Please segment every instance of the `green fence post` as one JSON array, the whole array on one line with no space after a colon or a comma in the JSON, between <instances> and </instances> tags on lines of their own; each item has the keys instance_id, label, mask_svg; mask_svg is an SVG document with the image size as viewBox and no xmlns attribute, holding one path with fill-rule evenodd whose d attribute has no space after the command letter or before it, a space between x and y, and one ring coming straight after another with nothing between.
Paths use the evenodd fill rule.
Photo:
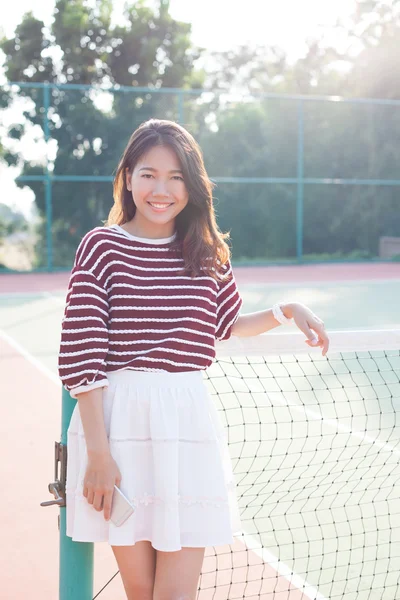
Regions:
<instances>
[{"instance_id":1,"label":"green fence post","mask_svg":"<svg viewBox=\"0 0 400 600\"><path fill-rule=\"evenodd\" d=\"M46 167L45 190L46 220L46 238L47 260L47 269L50 273L53 269L53 258L52 235L52 182L49 170L48 148L46 148ZM50 88L48 84L44 84L43 91L44 119L43 127L44 131L44 137L47 145L50 138L48 114L50 103Z\"/></svg>"},{"instance_id":2,"label":"green fence post","mask_svg":"<svg viewBox=\"0 0 400 600\"><path fill-rule=\"evenodd\" d=\"M184 118L184 105L183 101L184 99L183 92L180 90L178 93L178 123L183 124Z\"/></svg>"},{"instance_id":3,"label":"green fence post","mask_svg":"<svg viewBox=\"0 0 400 600\"><path fill-rule=\"evenodd\" d=\"M298 128L297 151L297 191L296 214L296 231L297 259L299 263L302 262L303 256L303 226L304 182L304 100L298 100L298 109L297 113L298 117Z\"/></svg>"},{"instance_id":4,"label":"green fence post","mask_svg":"<svg viewBox=\"0 0 400 600\"><path fill-rule=\"evenodd\" d=\"M59 576L59 600L92 600L93 596L94 547L94 543L80 542L74 542L71 538L66 536L66 507L60 507L60 543L59 547L60 551ZM76 402L63 387L62 398L62 426L61 443L67 445L67 432L73 410L75 406Z\"/></svg>"}]
</instances>

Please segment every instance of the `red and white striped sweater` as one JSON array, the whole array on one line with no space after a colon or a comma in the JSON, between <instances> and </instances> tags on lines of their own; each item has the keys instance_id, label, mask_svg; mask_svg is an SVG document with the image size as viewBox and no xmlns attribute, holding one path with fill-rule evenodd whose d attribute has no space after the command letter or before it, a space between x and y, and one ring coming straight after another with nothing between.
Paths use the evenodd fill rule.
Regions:
<instances>
[{"instance_id":1,"label":"red and white striped sweater","mask_svg":"<svg viewBox=\"0 0 400 600\"><path fill-rule=\"evenodd\" d=\"M86 234L78 247L69 283L62 326L60 349L58 360L59 375L64 386L74 398L80 392L108 385L107 372L125 369L179 372L205 369L215 361L215 340L225 340L230 337L233 324L237 320L242 303L233 273L229 281L216 281L208 276L198 276L194 279L178 274L184 264L180 247L172 247L176 234L168 238L153 240L133 236L116 224L109 227L97 227ZM232 269L229 260L221 269L228 275Z\"/></svg>"}]
</instances>

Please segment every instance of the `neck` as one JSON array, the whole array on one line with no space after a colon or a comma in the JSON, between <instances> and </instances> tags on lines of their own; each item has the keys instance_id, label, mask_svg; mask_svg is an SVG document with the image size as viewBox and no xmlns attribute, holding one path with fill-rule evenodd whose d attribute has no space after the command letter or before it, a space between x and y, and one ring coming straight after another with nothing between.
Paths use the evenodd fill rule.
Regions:
<instances>
[{"instance_id":1,"label":"neck","mask_svg":"<svg viewBox=\"0 0 400 600\"><path fill-rule=\"evenodd\" d=\"M147 221L143 223L138 217L137 219L137 212L134 217L130 221L125 223L123 227L127 232L134 236L152 239L170 238L175 232L175 221L173 221L163 224L158 225Z\"/></svg>"}]
</instances>

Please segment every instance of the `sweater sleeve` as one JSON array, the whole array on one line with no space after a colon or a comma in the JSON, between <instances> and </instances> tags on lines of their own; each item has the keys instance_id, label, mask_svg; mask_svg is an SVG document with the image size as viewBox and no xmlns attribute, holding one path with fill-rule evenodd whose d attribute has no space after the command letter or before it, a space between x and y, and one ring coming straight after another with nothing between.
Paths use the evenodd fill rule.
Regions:
<instances>
[{"instance_id":1,"label":"sweater sleeve","mask_svg":"<svg viewBox=\"0 0 400 600\"><path fill-rule=\"evenodd\" d=\"M60 349L58 359L58 367L59 375L63 385L70 393L71 397L76 398L77 394L101 387L108 387L108 382L105 367L105 360L108 350L108 296L106 291L91 272L75 264L70 277L62 325Z\"/></svg>"},{"instance_id":2,"label":"sweater sleeve","mask_svg":"<svg viewBox=\"0 0 400 600\"><path fill-rule=\"evenodd\" d=\"M229 276L227 281L219 282L219 290L217 294L217 315L216 332L215 336L218 341L226 340L231 337L232 329L235 322L238 318L243 301L238 290L230 261L228 260L224 267L225 269L225 276Z\"/></svg>"}]
</instances>

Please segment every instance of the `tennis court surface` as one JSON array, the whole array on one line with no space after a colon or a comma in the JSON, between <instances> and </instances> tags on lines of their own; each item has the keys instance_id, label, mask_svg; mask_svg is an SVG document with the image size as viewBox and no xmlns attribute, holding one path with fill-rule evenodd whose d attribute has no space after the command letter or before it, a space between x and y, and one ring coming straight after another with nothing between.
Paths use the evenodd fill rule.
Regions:
<instances>
[{"instance_id":1,"label":"tennis court surface","mask_svg":"<svg viewBox=\"0 0 400 600\"><path fill-rule=\"evenodd\" d=\"M203 374L225 424L236 480L243 530L233 546L207 548L200 583L199 599L346 600L393 600L400 597L400 441L400 319L397 312L400 293L400 265L343 265L299 267L235 268L235 275L244 300L243 313L269 308L276 300L301 300L323 318L332 338L331 350L326 358L304 345L304 336L282 327L253 338L235 338L217 345L217 362ZM61 387L57 374L57 355L68 273L49 275L1 275L0 315L1 373L3 385L3 457L2 480L15 483L3 487L3 527L2 562L5 566L2 585L5 598L58 598L58 507L41 508L40 502L52 499L46 487L54 476L54 441L59 441L61 424ZM110 581L98 597L104 600L123 600L125 595L113 554L107 544L95 544L94 596Z\"/></svg>"}]
</instances>

